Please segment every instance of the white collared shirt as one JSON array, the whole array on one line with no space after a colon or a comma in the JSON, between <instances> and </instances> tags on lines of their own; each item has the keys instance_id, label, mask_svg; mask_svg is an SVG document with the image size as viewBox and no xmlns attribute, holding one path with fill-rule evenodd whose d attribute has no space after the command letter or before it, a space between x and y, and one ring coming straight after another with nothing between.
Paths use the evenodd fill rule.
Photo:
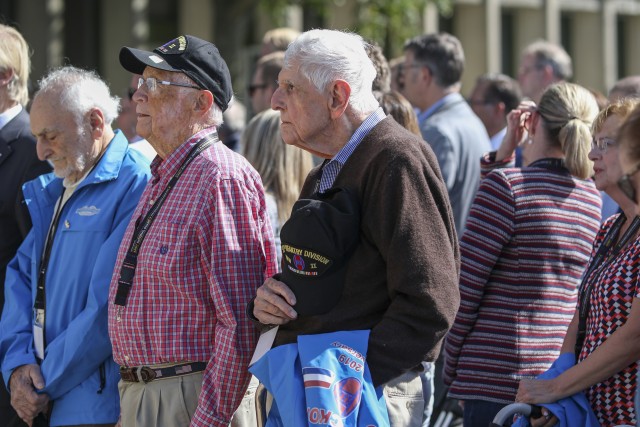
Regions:
<instances>
[{"instance_id":1,"label":"white collared shirt","mask_svg":"<svg viewBox=\"0 0 640 427\"><path fill-rule=\"evenodd\" d=\"M493 151L497 151L499 148L506 134L507 128L505 127L490 138L491 145Z\"/></svg>"},{"instance_id":2,"label":"white collared shirt","mask_svg":"<svg viewBox=\"0 0 640 427\"><path fill-rule=\"evenodd\" d=\"M0 129L1 129L21 112L23 108L21 104L17 104L16 106L12 107L0 114Z\"/></svg>"}]
</instances>

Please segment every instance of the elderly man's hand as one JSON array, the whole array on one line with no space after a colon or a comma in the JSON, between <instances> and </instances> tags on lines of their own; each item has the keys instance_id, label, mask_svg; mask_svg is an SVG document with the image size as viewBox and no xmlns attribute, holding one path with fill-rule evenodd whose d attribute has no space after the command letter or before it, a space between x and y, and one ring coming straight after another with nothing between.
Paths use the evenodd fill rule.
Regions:
<instances>
[{"instance_id":1,"label":"elderly man's hand","mask_svg":"<svg viewBox=\"0 0 640 427\"><path fill-rule=\"evenodd\" d=\"M284 283L273 278L269 278L264 283L257 291L256 297L254 303L254 309L253 314L261 323L265 324L280 325L285 324L292 320L297 318L297 314L292 306L296 304L295 296L289 287Z\"/></svg>"},{"instance_id":2,"label":"elderly man's hand","mask_svg":"<svg viewBox=\"0 0 640 427\"><path fill-rule=\"evenodd\" d=\"M29 364L20 366L14 370L10 378L9 385L11 397L11 404L23 421L31 426L34 418L41 412L46 412L49 401L48 395L44 394L38 394L36 391L44 388L44 380L38 365Z\"/></svg>"}]
</instances>

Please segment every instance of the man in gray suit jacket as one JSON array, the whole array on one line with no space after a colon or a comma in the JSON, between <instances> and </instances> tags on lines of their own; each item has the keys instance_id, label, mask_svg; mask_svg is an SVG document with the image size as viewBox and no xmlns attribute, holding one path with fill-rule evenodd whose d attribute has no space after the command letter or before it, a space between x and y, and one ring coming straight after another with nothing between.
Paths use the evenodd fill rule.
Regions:
<instances>
[{"instance_id":1,"label":"man in gray suit jacket","mask_svg":"<svg viewBox=\"0 0 640 427\"><path fill-rule=\"evenodd\" d=\"M0 312L4 304L4 283L6 266L14 256L20 244L31 227L30 216L23 201L21 186L25 182L50 171L49 164L38 160L36 153L36 143L30 128L29 116L25 110L28 99L27 83L29 72L28 45L18 31L11 27L0 24L0 184L0 249ZM7 427L27 426L19 418L11 406L8 394L3 383L0 387L0 419Z\"/></svg>"},{"instance_id":2,"label":"man in gray suit jacket","mask_svg":"<svg viewBox=\"0 0 640 427\"><path fill-rule=\"evenodd\" d=\"M419 110L418 117L423 138L430 144L437 157L448 191L454 215L458 235L462 234L467 216L479 184L480 176L480 160L482 155L491 150L489 137L483 124L459 93L461 85L460 81L464 66L464 53L458 38L446 33L421 35L408 41L404 47L405 55L404 72L405 88L404 93L415 108Z\"/></svg>"}]
</instances>

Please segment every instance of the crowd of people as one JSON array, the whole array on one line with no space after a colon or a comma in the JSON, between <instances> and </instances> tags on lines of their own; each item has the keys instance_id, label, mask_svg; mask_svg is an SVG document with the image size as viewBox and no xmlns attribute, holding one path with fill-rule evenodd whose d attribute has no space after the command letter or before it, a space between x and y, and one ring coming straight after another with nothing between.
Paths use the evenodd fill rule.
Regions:
<instances>
[{"instance_id":1,"label":"crowd of people","mask_svg":"<svg viewBox=\"0 0 640 427\"><path fill-rule=\"evenodd\" d=\"M446 33L419 35L405 42L402 57L387 61L380 46L353 33L319 28L301 33L284 27L266 33L246 91L234 90L226 61L213 43L190 35L181 35L150 51L123 46L117 59L132 81L121 100L95 72L68 65L49 71L28 103L29 55L27 43L16 29L0 24L0 278L2 286L0 329L0 420L7 426L296 426L306 424L428 427L445 396L459 403L464 427L487 427L499 411L515 401L543 406L529 421L535 426L574 425L554 408L577 396L585 401L586 416L602 426L635 425L640 331L637 303L640 250L640 76L623 77L605 96L572 82L572 59L560 45L538 40L523 49L518 75L491 74L479 75L466 100L460 91L466 56L458 38Z\"/></svg>"}]
</instances>

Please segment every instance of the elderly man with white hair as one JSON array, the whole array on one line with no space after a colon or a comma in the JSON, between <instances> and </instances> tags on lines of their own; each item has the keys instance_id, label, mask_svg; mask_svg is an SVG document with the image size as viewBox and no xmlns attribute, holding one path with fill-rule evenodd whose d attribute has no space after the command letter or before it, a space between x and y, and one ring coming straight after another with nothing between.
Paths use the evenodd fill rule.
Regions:
<instances>
[{"instance_id":1,"label":"elderly man with white hair","mask_svg":"<svg viewBox=\"0 0 640 427\"><path fill-rule=\"evenodd\" d=\"M276 272L275 244L260 176L245 159L222 144L218 137L218 129L232 98L231 78L226 64L214 44L190 35L182 35L151 51L122 47L119 58L121 65L130 72L142 75L133 98L138 116L136 132L150 142L158 154L151 165L153 178L143 194L123 239L112 280L109 309L109 329L121 377L122 426L227 427L249 384L248 364L258 335L245 313L245 307L261 283Z\"/></svg>"},{"instance_id":2,"label":"elderly man with white hair","mask_svg":"<svg viewBox=\"0 0 640 427\"><path fill-rule=\"evenodd\" d=\"M272 108L280 111L283 141L326 159L324 163L311 171L301 192L299 203L305 206L298 215L295 205L291 218L283 227L281 234L283 245L283 274L280 280L266 279L248 310L261 324L279 325L274 342L275 347L295 342L301 336L340 331L369 330L367 361L374 386L383 386L391 426L420 426L427 400L423 395L420 375L423 361L432 362L438 355L442 339L452 323L458 307L458 247L452 211L436 158L428 145L384 114L371 91L375 70L365 51L364 42L359 35L329 30L313 30L302 34L287 48L284 66L279 75L279 86L272 98ZM329 214L337 205L313 212L314 207L333 201L339 192L348 200L352 226L344 228L339 215ZM312 225L311 220L323 223L323 230L337 230L321 241L325 234ZM325 286L325 291L315 294L314 284ZM329 250L332 246L350 249L343 252ZM287 227L296 229L296 233L287 233Z\"/></svg>"},{"instance_id":3,"label":"elderly man with white hair","mask_svg":"<svg viewBox=\"0 0 640 427\"><path fill-rule=\"evenodd\" d=\"M31 131L37 140L37 156L53 165L53 172L29 182L22 189L34 225L7 268L5 287L7 302L0 323L0 357L3 375L10 391L12 405L27 424L58 426L97 425L113 426L119 416L117 383L118 369L112 357L112 349L107 330L107 304L110 279L118 248L126 227L149 176L148 164L139 153L130 150L126 139L120 131L114 132L111 125L118 112L118 97L112 97L106 84L94 73L68 66L54 71L42 80L31 109Z\"/></svg>"}]
</instances>

